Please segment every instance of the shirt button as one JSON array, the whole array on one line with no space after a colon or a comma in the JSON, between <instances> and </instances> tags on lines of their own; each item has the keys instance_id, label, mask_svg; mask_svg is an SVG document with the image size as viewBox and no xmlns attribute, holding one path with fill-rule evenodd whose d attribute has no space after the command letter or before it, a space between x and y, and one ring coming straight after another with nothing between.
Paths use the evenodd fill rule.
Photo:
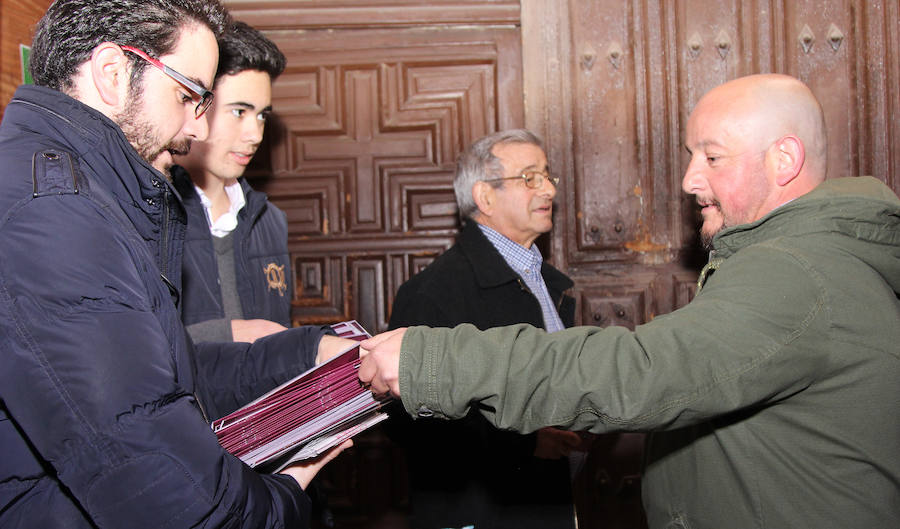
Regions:
<instances>
[{"instance_id":1,"label":"shirt button","mask_svg":"<svg viewBox=\"0 0 900 529\"><path fill-rule=\"evenodd\" d=\"M426 418L433 417L434 413L434 412L422 404L418 409L417 412L417 416L419 417Z\"/></svg>"}]
</instances>

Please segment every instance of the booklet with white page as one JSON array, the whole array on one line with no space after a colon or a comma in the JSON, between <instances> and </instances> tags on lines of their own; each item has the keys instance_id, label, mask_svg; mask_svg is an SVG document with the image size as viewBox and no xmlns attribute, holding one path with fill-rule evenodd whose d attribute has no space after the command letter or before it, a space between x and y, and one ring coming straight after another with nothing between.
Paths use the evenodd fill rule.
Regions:
<instances>
[{"instance_id":1,"label":"booklet with white page","mask_svg":"<svg viewBox=\"0 0 900 529\"><path fill-rule=\"evenodd\" d=\"M221 445L250 466L262 470L275 472L294 462L315 457L332 447L384 420L388 417L381 409L389 399L376 397L358 381L359 355L359 344L353 344L331 359L301 374L237 410L213 422L212 427ZM337 336L361 341L371 336L355 320L331 325Z\"/></svg>"}]
</instances>

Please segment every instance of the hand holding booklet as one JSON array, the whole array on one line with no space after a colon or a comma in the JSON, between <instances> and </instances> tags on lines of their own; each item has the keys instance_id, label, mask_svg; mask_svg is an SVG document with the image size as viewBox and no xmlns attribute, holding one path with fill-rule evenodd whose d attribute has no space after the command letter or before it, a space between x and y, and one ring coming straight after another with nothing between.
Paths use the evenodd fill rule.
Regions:
<instances>
[{"instance_id":1,"label":"hand holding booklet","mask_svg":"<svg viewBox=\"0 0 900 529\"><path fill-rule=\"evenodd\" d=\"M212 427L223 447L251 467L276 472L294 462L315 457L332 447L387 418L381 408L388 398L377 398L361 384L357 376L360 361L358 344L354 344L324 363L318 365L232 413L213 422ZM332 329L341 337L361 341L371 336L355 320L332 325Z\"/></svg>"}]
</instances>

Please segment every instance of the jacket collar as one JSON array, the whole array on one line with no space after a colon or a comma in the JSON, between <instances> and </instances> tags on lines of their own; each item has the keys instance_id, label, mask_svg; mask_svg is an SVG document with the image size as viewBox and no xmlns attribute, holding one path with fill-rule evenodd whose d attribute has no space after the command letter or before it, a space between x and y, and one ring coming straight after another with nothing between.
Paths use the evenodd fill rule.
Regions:
<instances>
[{"instance_id":1,"label":"jacket collar","mask_svg":"<svg viewBox=\"0 0 900 529\"><path fill-rule=\"evenodd\" d=\"M170 259L180 259L180 255L170 255L170 246L177 235L170 230L171 224L163 217L168 211L170 218L184 218L178 195L164 176L138 155L117 124L97 110L61 92L41 86L24 85L19 87L6 109L4 120L12 119L18 128L35 131L59 143L60 147L76 154L81 170L89 176L89 186L102 186L113 198L142 238L149 243L162 269L167 270ZM162 248L160 244L164 239L167 248ZM176 210L169 209L174 202Z\"/></svg>"},{"instance_id":2,"label":"jacket collar","mask_svg":"<svg viewBox=\"0 0 900 529\"><path fill-rule=\"evenodd\" d=\"M250 219L256 219L265 209L268 198L266 194L260 191L254 190L249 184L243 176L239 180L242 187L246 201L246 205L242 213L246 215Z\"/></svg>"},{"instance_id":3,"label":"jacket collar","mask_svg":"<svg viewBox=\"0 0 900 529\"><path fill-rule=\"evenodd\" d=\"M239 217L242 221L247 219L254 220L261 215L266 207L268 198L266 194L262 192L254 190L249 184L244 177L237 179L243 191L246 203L238 214ZM188 210L198 207L202 207L201 201L194 187L189 174L185 168L179 165L174 165L171 170L172 181L175 188L178 192Z\"/></svg>"},{"instance_id":4,"label":"jacket collar","mask_svg":"<svg viewBox=\"0 0 900 529\"><path fill-rule=\"evenodd\" d=\"M858 260L879 274L894 291L900 295L900 253L895 249L900 248L900 198L880 180L867 176L828 179L810 192L776 209L755 222L732 227L722 231L714 238L709 267L714 268L716 260L722 260L751 245L762 243L777 244L777 239L792 238L791 244L821 244L825 241L840 245L842 251Z\"/></svg>"},{"instance_id":5,"label":"jacket collar","mask_svg":"<svg viewBox=\"0 0 900 529\"><path fill-rule=\"evenodd\" d=\"M881 182L872 177L863 176L831 179L825 181L808 193L775 209L756 221L724 229L713 238L713 256L725 258L747 246L782 236L805 236L823 232L852 234L854 238L875 241L886 245L897 244L897 233L884 229L889 225L897 226L898 201L897 196Z\"/></svg>"},{"instance_id":6,"label":"jacket collar","mask_svg":"<svg viewBox=\"0 0 900 529\"><path fill-rule=\"evenodd\" d=\"M489 288L519 280L519 275L511 269L497 250L485 236L474 221L468 220L459 233L457 242L463 254L470 263L475 275L478 285L483 288ZM544 262L541 269L541 273L554 301L563 292L574 285L571 279L548 264Z\"/></svg>"},{"instance_id":7,"label":"jacket collar","mask_svg":"<svg viewBox=\"0 0 900 529\"><path fill-rule=\"evenodd\" d=\"M125 137L119 126L99 111L61 92L41 86L23 85L18 88L7 109L14 110L17 105L24 105L31 121L36 119L40 122L31 127L49 133L73 152L94 172L97 178L112 191L121 202L129 203L151 216L159 209L147 200L158 196L165 177L140 157Z\"/></svg>"}]
</instances>

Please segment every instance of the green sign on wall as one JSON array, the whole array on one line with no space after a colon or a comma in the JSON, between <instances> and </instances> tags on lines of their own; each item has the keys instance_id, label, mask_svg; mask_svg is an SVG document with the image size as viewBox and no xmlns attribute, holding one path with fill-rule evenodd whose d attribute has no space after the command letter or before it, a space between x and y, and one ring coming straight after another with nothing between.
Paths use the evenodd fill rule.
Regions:
<instances>
[{"instance_id":1,"label":"green sign on wall","mask_svg":"<svg viewBox=\"0 0 900 529\"><path fill-rule=\"evenodd\" d=\"M30 46L27 46L23 44L19 44L22 73L22 82L25 84L34 84L30 73L29 62L31 50Z\"/></svg>"}]
</instances>

